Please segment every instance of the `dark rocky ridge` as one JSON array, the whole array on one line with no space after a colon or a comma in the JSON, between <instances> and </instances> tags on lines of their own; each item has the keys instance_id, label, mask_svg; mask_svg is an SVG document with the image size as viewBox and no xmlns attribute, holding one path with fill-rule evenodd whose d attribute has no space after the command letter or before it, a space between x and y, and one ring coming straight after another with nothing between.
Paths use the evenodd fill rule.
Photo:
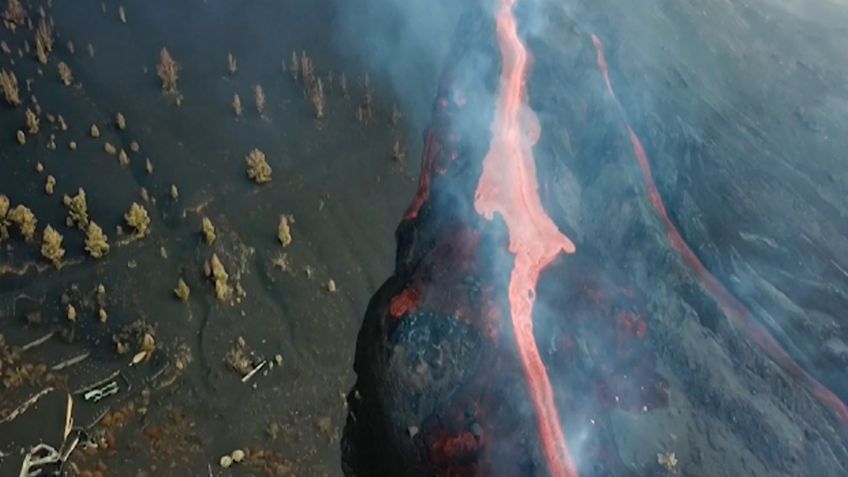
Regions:
<instances>
[{"instance_id":1,"label":"dark rocky ridge","mask_svg":"<svg viewBox=\"0 0 848 477\"><path fill-rule=\"evenodd\" d=\"M530 102L542 121L542 139L535 149L543 201L559 227L577 242L578 253L553 264L540 281L535 322L537 338L557 390L563 420L582 475L657 475L663 471L656 459L657 453L675 451L681 474L703 476L842 475L848 467L845 432L835 417L726 318L669 243L648 197L627 133L626 119L642 138L673 221L711 272L740 298L804 368L845 399L843 361L845 276L840 276L844 195L836 178L821 182L815 176L838 170L838 137L798 129L796 109L809 101L790 95L785 102L773 100L782 86L805 91L818 79L821 88L838 86L844 65L816 64L821 35L773 55L755 40L771 24L782 26L781 34L809 25L784 12L766 21L770 5L751 6L743 17L717 4L709 4L715 22L735 20L744 26L722 42L702 29L685 42L655 46L647 28L661 28L655 36L680 37L698 15L684 6L616 15L617 8L594 5L574 18L552 5L546 11L547 28L527 33L535 61L529 88ZM360 380L349 400L355 421L348 420L349 446L364 434L376 453L364 460L353 459L355 475L385 475L364 461L403 475L453 475L434 465L425 435L404 435L408 423L393 421L397 397L384 400L399 376L384 371L393 329L389 303L429 265L403 259L433 253L438 247L420 237L438 236L462 208L434 201L425 204L420 218L401 223L395 276L373 297L359 338L356 369ZM449 179L433 180L430 197L457 196L468 202L475 187L474 167L486 151L461 155L457 174L470 175L459 187ZM612 80L624 107L624 117L607 96L590 37L592 33L607 37ZM611 405L602 398L609 389L628 395L620 386L624 376L638 376L660 392L629 396L640 406ZM526 419L534 419L519 386L496 379L488 385L506 392L500 398ZM647 329L644 340L619 341L622 308L643 319ZM545 475L538 455L530 454L528 467L482 471L475 475ZM768 84L736 67L739 54L777 76ZM589 351L570 355L550 342L550 336L567 337ZM631 368L613 358L598 368L593 345L630 363ZM799 51L812 53L793 60L817 74L781 67ZM472 368L455 389L479 387ZM818 109L835 123L845 124L837 110ZM522 441L533 449L532 426L523 428ZM712 61L734 76L719 77L707 64ZM504 451L516 461L527 452L518 447ZM475 456L485 468L487 461L486 442ZM458 391L445 392L443 403L448 408ZM822 151L821 161L810 161L809 149ZM499 247L497 225L486 229ZM762 96L755 87L773 88L772 96ZM638 412L641 404L651 401L650 412ZM617 320L588 324L606 315ZM474 228L473 214L460 217ZM741 44L758 46L740 54ZM428 462L424 467L411 467L411 462ZM694 55L701 48L715 55ZM504 361L515 359L503 348Z\"/></svg>"}]
</instances>

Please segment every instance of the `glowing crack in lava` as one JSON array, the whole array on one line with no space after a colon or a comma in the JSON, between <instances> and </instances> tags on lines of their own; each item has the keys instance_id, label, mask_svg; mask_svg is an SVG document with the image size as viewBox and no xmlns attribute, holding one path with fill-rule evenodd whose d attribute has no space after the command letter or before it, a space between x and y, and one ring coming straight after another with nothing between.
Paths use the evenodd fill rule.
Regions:
<instances>
[{"instance_id":1,"label":"glowing crack in lava","mask_svg":"<svg viewBox=\"0 0 848 477\"><path fill-rule=\"evenodd\" d=\"M540 135L540 126L537 119L525 101L528 52L518 36L513 8L516 0L502 0L496 16L497 35L502 58L499 96L492 127L493 134L475 195L475 210L490 221L496 212L502 216L509 233L509 250L515 257L508 288L511 319L521 361L535 409L542 447L551 475L558 477L576 477L577 473L569 453L554 399L553 391L533 335L532 312L536 285L541 271L562 252L574 253L574 244L559 230L543 208L539 195L534 161L531 149Z\"/></svg>"},{"instance_id":2,"label":"glowing crack in lava","mask_svg":"<svg viewBox=\"0 0 848 477\"><path fill-rule=\"evenodd\" d=\"M831 391L802 368L781 346L768 331L739 300L712 275L685 241L669 217L653 178L648 157L638 137L625 119L630 140L647 188L650 201L665 226L667 238L671 246L692 270L729 319L745 332L774 362L790 375L808 386L819 401L829 408L843 425L848 425L848 407ZM602 43L594 33L592 38L597 54L597 64L604 78L607 90L624 117L624 111L617 99L611 83Z\"/></svg>"}]
</instances>

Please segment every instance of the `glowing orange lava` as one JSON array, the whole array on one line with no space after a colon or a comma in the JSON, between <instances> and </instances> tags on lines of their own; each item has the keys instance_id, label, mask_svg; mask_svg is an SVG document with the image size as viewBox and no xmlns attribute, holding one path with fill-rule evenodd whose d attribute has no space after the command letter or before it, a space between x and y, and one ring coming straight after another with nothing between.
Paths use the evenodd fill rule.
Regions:
<instances>
[{"instance_id":1,"label":"glowing orange lava","mask_svg":"<svg viewBox=\"0 0 848 477\"><path fill-rule=\"evenodd\" d=\"M808 373L787 353L768 331L739 300L712 275L685 241L669 217L653 178L649 161L641 142L628 123L627 128L634 153L643 175L650 201L665 227L667 239L672 247L692 270L729 319L745 332L769 357L787 373L808 386L812 392L826 407L830 409L843 425L848 425L848 407L831 391ZM591 35L597 54L597 64L604 78L608 92L623 115L623 110L618 102L612 87L602 43L596 35Z\"/></svg>"},{"instance_id":2,"label":"glowing orange lava","mask_svg":"<svg viewBox=\"0 0 848 477\"><path fill-rule=\"evenodd\" d=\"M429 131L425 140L425 148L423 152L421 172L419 178L418 188L412 202L405 214L404 218L407 220L413 220L417 218L422 207L429 197L430 192L431 172L434 166L435 158L438 154L439 145L436 139L436 135L433 131Z\"/></svg>"},{"instance_id":3,"label":"glowing orange lava","mask_svg":"<svg viewBox=\"0 0 848 477\"><path fill-rule=\"evenodd\" d=\"M573 253L575 248L570 239L561 233L543 208L539 194L532 148L540 135L540 127L537 119L526 103L526 78L528 67L528 53L518 34L513 9L516 0L502 0L496 16L497 37L502 57L499 98L492 127L493 134L475 195L475 210L490 221L496 212L502 216L509 232L509 250L515 257L508 290L511 318L521 360L536 413L541 442L551 475L557 477L577 477L577 472L570 455L560 422L552 388L533 335L532 314L536 283L542 270L562 252Z\"/></svg>"}]
</instances>

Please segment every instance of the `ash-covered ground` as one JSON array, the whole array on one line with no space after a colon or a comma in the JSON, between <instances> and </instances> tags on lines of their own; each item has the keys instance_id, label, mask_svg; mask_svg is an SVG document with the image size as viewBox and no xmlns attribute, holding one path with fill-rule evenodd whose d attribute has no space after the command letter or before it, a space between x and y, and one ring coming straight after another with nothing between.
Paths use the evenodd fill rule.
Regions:
<instances>
[{"instance_id":1,"label":"ash-covered ground","mask_svg":"<svg viewBox=\"0 0 848 477\"><path fill-rule=\"evenodd\" d=\"M644 469L656 465L655 454L674 449L684 475L842 475L848 465L844 423L811 393L811 388L771 360L744 329L731 321L680 255L669 246L669 237L651 202L624 123L629 121L650 159L654 178L670 217L706 268L735 295L799 365L845 402L847 398L846 354L845 193L844 166L845 136L837 131L847 118L846 64L834 50L848 42L843 26L846 7L830 3L803 11L790 3L756 2L741 6L719 1L686 5L658 2L638 13L601 3L573 10L572 30L546 28L529 43L536 58L530 101L549 126L538 148L551 151L536 158L567 164L560 181L571 187L553 187L548 199L567 212L563 225L618 266L626 280L638 287L648 306L647 338L657 355L658 372L670 382L668 411L641 416L612 411L610 421L621 457ZM610 104L590 36L594 33L604 41L611 82L624 111Z\"/></svg>"},{"instance_id":2,"label":"ash-covered ground","mask_svg":"<svg viewBox=\"0 0 848 477\"><path fill-rule=\"evenodd\" d=\"M333 5L309 1L235 3L195 1L183 2L22 2L36 30L43 10L56 40L46 65L36 58L35 33L25 22L14 31L2 27L2 39L11 51L0 58L2 69L16 74L21 106L3 105L0 193L30 208L39 222L34 239L28 243L14 224L2 245L0 285L4 381L30 363L34 368L0 388L4 415L47 386L80 391L120 370L120 391L95 403L75 396L76 424L86 428L107 410L111 413L88 431L101 448L93 452L80 446L70 459L83 475L208 475L209 464L214 475L340 475L339 434L345 417L344 396L354 380L351 370L356 333L368 298L391 269L394 227L415 187L418 132L409 137L405 114L377 74L356 58L338 55ZM73 196L85 189L88 216L107 234L111 250L97 261L85 253L85 231L65 225L69 211L62 196ZM308 55L323 83L324 115L319 120L302 76L292 77L292 53ZM1 452L18 456L20 448L36 444L22 429L45 418L23 414L18 422L3 423ZM163 46L179 67L177 85L182 104L163 91L157 68ZM41 254L42 230L48 223L63 236L63 266L59 271ZM247 155L261 149L272 171L270 183L257 184L248 177ZM124 217L134 201L147 209L150 233L137 241ZM214 280L206 274L214 253L227 272L232 298L217 300ZM245 450L248 458L226 471L220 468L219 459L237 449ZM357 111L366 98L365 73L370 73L371 116L359 120ZM12 350L56 330L56 335L44 344L14 355ZM28 134L25 111L38 109L39 133ZM284 246L279 237L280 216L286 216L292 241ZM88 352L85 361L55 372L49 367ZM62 85L57 67L63 61L73 73L71 86ZM204 216L214 225L216 240L208 244L201 227ZM143 335L153 337L152 354L130 368L133 358L149 346ZM181 277L191 290L185 303L174 292ZM264 110L257 112L255 86L263 88ZM57 181L52 196L44 192L48 174ZM243 375L265 361L263 368L243 384ZM243 111L239 117L231 104L238 93ZM395 142L409 159L393 159ZM119 150L125 150L130 164L120 165ZM118 112L127 120L123 130L115 123ZM393 102L403 116L393 125ZM237 63L235 73L229 72L228 53ZM67 319L68 304L76 309L75 321ZM18 129L25 131L25 145L16 142ZM104 151L106 142L117 147L114 156ZM93 139L90 126L97 125L101 136Z\"/></svg>"},{"instance_id":3,"label":"ash-covered ground","mask_svg":"<svg viewBox=\"0 0 848 477\"><path fill-rule=\"evenodd\" d=\"M806 10L763 2L741 6L718 2L681 5L655 1L635 11L613 3L562 4L529 2L518 6L520 29L534 58L527 96L541 123L541 139L535 149L542 199L561 230L576 241L577 252L554 263L540 279L534 333L555 388L564 426L580 475L843 475L848 464L845 438L846 360L844 232L844 139L835 125L846 123L846 66L835 51L848 40L841 25L848 12L836 4ZM465 96L491 90L492 76L487 69L493 42L483 33L481 52L460 57L476 84L447 74L434 111L455 109L454 117L433 120L435 158L430 166L430 209L400 226L397 271L371 303L360 338L356 365L360 379L350 399L353 412L348 423L355 475L384 475L414 461L410 476L445 472L444 454L451 456L448 475L547 475L537 437L484 412L454 413L468 393L478 403L500 393L516 413L525 412L530 398L515 389L508 370L484 384L456 375L436 406L429 393L404 390L415 379L396 376L396 367L407 364L424 380L440 360L426 360L419 369L409 362L406 326L418 328L422 314L445 305L430 296L440 287L426 278L468 270L439 262L446 252L465 246L461 233L450 247L442 236L455 218L475 229L480 217L466 216L477 188L473 177L483 155L466 128L475 115L466 111ZM629 387L636 385L636 403L653 384L653 369L667 398L648 405L625 403ZM482 361L468 360L473 374L488 373L496 361L482 351ZM507 425L512 449L499 448L490 438ZM423 334L435 338L450 319L437 316ZM428 432L434 421L449 427L448 436ZM643 148L653 173L646 175L638 160ZM621 338L634 332L644 341L634 347ZM489 131L484 120L477 133L485 144ZM466 35L481 35L474 28L458 29L458 39ZM397 303L413 303L413 310L395 313ZM457 322L469 321L457 301ZM468 349L479 349L476 339L463 339ZM395 443L405 432L413 443ZM645 322L623 320L630 313Z\"/></svg>"},{"instance_id":4,"label":"ash-covered ground","mask_svg":"<svg viewBox=\"0 0 848 477\"><path fill-rule=\"evenodd\" d=\"M55 445L64 426L63 393L73 394L75 426L85 434L65 465L71 475L343 475L340 448L359 330L370 298L395 268L395 231L415 193L424 132L465 3L460 2L291 0L150 2L20 1L25 16L4 15L0 68L16 75L21 105L2 104L0 124L0 194L31 209L39 223L28 243L12 220L0 253L0 475L17 473L22 449L44 439ZM845 215L848 106L848 7L836 1L809 6L800 2L648 2L636 8L615 2L518 1L520 31L533 57L527 96L541 123L541 138L535 149L543 203L557 225L577 243L577 253L555 263L539 284L539 297L559 296L536 312L539 347L551 370L569 443L584 475L813 476L848 474L848 434L838 419L728 318L673 248L651 202L626 129L628 122L643 143L669 216L706 268L748 308L797 363L843 400L848 400L848 322L848 227ZM577 347L608 346L579 293L557 286L590 278L596 287L626 288L638 303L647 330L637 349L667 388L668 403L646 412L596 402L599 393L571 386L570 365L581 373L603 359L565 353L552 339L570 323ZM69 209L62 200L86 192L88 214L109 238L110 252L96 260L85 251L86 231L65 224ZM581 430L589 424L574 421L574 403L595 403L602 428L601 454L581 453ZM305 51L323 85L323 117L312 100L317 82L292 75L292 54ZM61 270L42 256L43 229L49 224L64 237ZM176 94L164 93L157 69L163 47L179 66ZM248 178L246 156L261 149L273 171L271 181L260 185ZM136 240L124 217L136 201L150 216L150 234ZM619 109L607 93L591 34L602 39ZM35 40L42 17L51 28L52 50L40 64ZM213 253L224 267L232 296L216 298ZM12 420L10 412L47 387L61 399L44 399ZM94 402L84 391L113 383L119 390ZM173 292L181 277L192 291L184 303ZM215 226L215 240L208 244L201 222L205 216ZM38 132L28 133L27 108L39 118ZM73 72L69 87L60 81L60 61ZM280 216L290 225L291 243L280 232ZM265 97L262 113L256 109L256 85ZM394 422L404 436L417 423ZM50 175L56 180L51 196L44 189ZM239 116L233 107L235 93L243 105ZM230 72L228 54L238 63Z\"/></svg>"}]
</instances>

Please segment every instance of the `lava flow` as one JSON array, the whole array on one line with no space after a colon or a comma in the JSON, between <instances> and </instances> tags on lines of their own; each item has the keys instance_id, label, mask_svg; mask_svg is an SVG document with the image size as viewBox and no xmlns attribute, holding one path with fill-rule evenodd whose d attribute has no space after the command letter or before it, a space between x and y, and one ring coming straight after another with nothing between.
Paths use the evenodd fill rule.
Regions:
<instances>
[{"instance_id":1,"label":"lava flow","mask_svg":"<svg viewBox=\"0 0 848 477\"><path fill-rule=\"evenodd\" d=\"M525 101L528 64L528 52L518 35L513 8L516 0L503 0L496 16L497 36L502 58L499 96L492 128L492 136L489 150L483 161L483 171L478 183L475 199L475 210L490 221L497 212L503 219L509 232L509 250L515 257L508 290L511 317L520 357L534 405L543 450L551 476L577 476L560 423L552 388L533 335L532 312L536 285L541 271L562 252L574 253L574 244L559 230L543 208L538 192L535 165L531 149L539 137L540 127L537 119Z\"/></svg>"},{"instance_id":2,"label":"lava flow","mask_svg":"<svg viewBox=\"0 0 848 477\"><path fill-rule=\"evenodd\" d=\"M394 271L370 300L358 337L354 368L358 379L348 396L348 417L341 446L347 475L425 477L578 476L561 424L560 413L580 428L580 453L593 463L580 473L594 476L633 475L619 456L607 417L611 410L645 413L668 406L667 383L655 370L655 357L645 339L649 318L637 287L617 273L615 264L587 246L566 261L556 258L576 249L542 205L532 149L540 135L540 123L527 105L525 85L531 58L519 38L512 10L516 0L503 0L494 23L490 13L473 9L460 19L433 104L432 115L423 138L425 144L417 192L396 231L397 247ZM569 401L566 408L553 389L578 389L592 398Z\"/></svg>"},{"instance_id":3,"label":"lava flow","mask_svg":"<svg viewBox=\"0 0 848 477\"><path fill-rule=\"evenodd\" d=\"M650 201L665 226L667 238L672 247L692 270L726 315L750 337L777 364L790 375L807 385L815 396L834 414L843 425L848 425L848 408L834 393L803 369L781 346L768 331L739 300L710 273L683 238L669 217L653 178L648 157L638 137L625 119L630 140L647 188ZM597 52L597 64L604 78L607 90L623 116L624 112L616 97L609 77L608 68L602 44L599 38L593 34L592 39Z\"/></svg>"}]
</instances>

